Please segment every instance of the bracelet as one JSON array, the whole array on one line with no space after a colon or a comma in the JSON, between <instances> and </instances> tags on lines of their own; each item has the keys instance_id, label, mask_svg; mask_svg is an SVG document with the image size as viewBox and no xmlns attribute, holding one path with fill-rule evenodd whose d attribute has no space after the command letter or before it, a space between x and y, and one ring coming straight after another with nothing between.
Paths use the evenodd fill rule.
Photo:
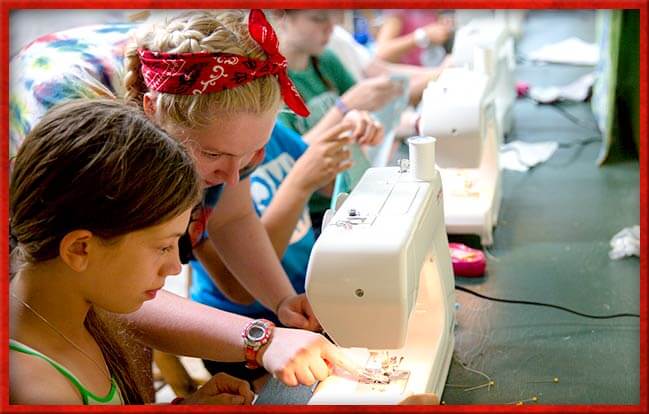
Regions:
<instances>
[{"instance_id":1,"label":"bracelet","mask_svg":"<svg viewBox=\"0 0 649 414\"><path fill-rule=\"evenodd\" d=\"M184 397L175 397L170 403L170 404L177 405L182 403L185 399Z\"/></svg>"},{"instance_id":2,"label":"bracelet","mask_svg":"<svg viewBox=\"0 0 649 414\"><path fill-rule=\"evenodd\" d=\"M350 110L350 108L343 102L341 98L338 98L335 103L335 106L342 114L344 117Z\"/></svg>"}]
</instances>

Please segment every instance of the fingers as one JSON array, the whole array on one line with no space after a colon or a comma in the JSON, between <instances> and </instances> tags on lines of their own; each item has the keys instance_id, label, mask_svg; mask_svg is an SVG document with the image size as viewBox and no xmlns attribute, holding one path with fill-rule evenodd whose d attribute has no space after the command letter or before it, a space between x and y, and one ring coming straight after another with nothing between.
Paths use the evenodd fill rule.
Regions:
<instances>
[{"instance_id":1,"label":"fingers","mask_svg":"<svg viewBox=\"0 0 649 414\"><path fill-rule=\"evenodd\" d=\"M314 313L310 304L306 299L304 305L304 312L307 317L307 326L305 329L312 331L318 331L318 332L322 330L322 328Z\"/></svg>"},{"instance_id":2,"label":"fingers","mask_svg":"<svg viewBox=\"0 0 649 414\"><path fill-rule=\"evenodd\" d=\"M353 161L351 160L345 160L338 165L337 173L339 173L347 170L352 167L353 163Z\"/></svg>"},{"instance_id":3,"label":"fingers","mask_svg":"<svg viewBox=\"0 0 649 414\"><path fill-rule=\"evenodd\" d=\"M326 360L325 360L320 357L314 359L311 365L311 372L316 380L321 381L327 378L332 372Z\"/></svg>"},{"instance_id":4,"label":"fingers","mask_svg":"<svg viewBox=\"0 0 649 414\"><path fill-rule=\"evenodd\" d=\"M357 117L355 127L352 133L353 138L359 143L364 144L373 141L378 129L382 126L379 122L374 120L367 112L361 112Z\"/></svg>"},{"instance_id":5,"label":"fingers","mask_svg":"<svg viewBox=\"0 0 649 414\"><path fill-rule=\"evenodd\" d=\"M277 379L283 383L288 386L295 386L299 385L299 383L297 379L294 371L289 369L285 369L276 375Z\"/></svg>"},{"instance_id":6,"label":"fingers","mask_svg":"<svg viewBox=\"0 0 649 414\"><path fill-rule=\"evenodd\" d=\"M323 136L321 141L329 142L333 141L342 140L346 140L350 139L350 136L343 133L347 132L351 132L354 127L354 123L348 120L344 120L342 123L338 124L324 132Z\"/></svg>"},{"instance_id":7,"label":"fingers","mask_svg":"<svg viewBox=\"0 0 649 414\"><path fill-rule=\"evenodd\" d=\"M290 310L283 312L279 311L278 317L280 321L284 326L296 328L305 329L308 325L308 320L300 313Z\"/></svg>"},{"instance_id":8,"label":"fingers","mask_svg":"<svg viewBox=\"0 0 649 414\"><path fill-rule=\"evenodd\" d=\"M254 396L251 390L248 382L224 373L219 373L214 376L196 392L187 398L188 403L193 404L223 404L234 405L251 404Z\"/></svg>"},{"instance_id":9,"label":"fingers","mask_svg":"<svg viewBox=\"0 0 649 414\"><path fill-rule=\"evenodd\" d=\"M302 365L295 368L295 376L297 380L300 384L308 386L313 385L316 381L316 379L311 371L311 365Z\"/></svg>"},{"instance_id":10,"label":"fingers","mask_svg":"<svg viewBox=\"0 0 649 414\"><path fill-rule=\"evenodd\" d=\"M251 393L250 386L248 382L222 372L220 372L213 376L207 384L213 385L215 389L220 392L237 393L243 395L247 393Z\"/></svg>"},{"instance_id":11,"label":"fingers","mask_svg":"<svg viewBox=\"0 0 649 414\"><path fill-rule=\"evenodd\" d=\"M245 405L251 405L254 398L254 394L250 387L250 383L247 381L240 381L240 382L237 392L238 390L238 395L242 396L244 400L243 403Z\"/></svg>"},{"instance_id":12,"label":"fingers","mask_svg":"<svg viewBox=\"0 0 649 414\"><path fill-rule=\"evenodd\" d=\"M250 402L246 402L243 396L225 393L217 395L210 399L212 401L205 401L204 404L225 405L239 405L250 404L252 400L250 398Z\"/></svg>"},{"instance_id":13,"label":"fingers","mask_svg":"<svg viewBox=\"0 0 649 414\"><path fill-rule=\"evenodd\" d=\"M305 353L289 368L284 370L276 376L277 379L290 386L294 386L299 384L308 386L312 385L317 381L321 381L327 378L330 374L331 370L326 361L321 357L318 348Z\"/></svg>"},{"instance_id":14,"label":"fingers","mask_svg":"<svg viewBox=\"0 0 649 414\"><path fill-rule=\"evenodd\" d=\"M372 121L372 124L366 130L364 135L358 139L359 144L375 146L381 143L383 139L384 135L384 130L383 126L380 122L376 121Z\"/></svg>"},{"instance_id":15,"label":"fingers","mask_svg":"<svg viewBox=\"0 0 649 414\"><path fill-rule=\"evenodd\" d=\"M360 372L362 368L360 366L337 347L330 342L326 341L321 350L321 355L324 360L329 361L336 366L337 366L348 372L354 376L357 376Z\"/></svg>"}]
</instances>

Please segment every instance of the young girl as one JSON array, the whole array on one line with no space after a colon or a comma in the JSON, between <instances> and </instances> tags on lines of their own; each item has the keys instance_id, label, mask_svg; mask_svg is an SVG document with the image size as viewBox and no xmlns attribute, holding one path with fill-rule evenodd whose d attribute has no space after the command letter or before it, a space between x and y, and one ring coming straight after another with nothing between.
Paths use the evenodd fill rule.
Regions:
<instances>
[{"instance_id":1,"label":"young girl","mask_svg":"<svg viewBox=\"0 0 649 414\"><path fill-rule=\"evenodd\" d=\"M179 274L178 241L188 223L191 209L200 196L200 184L191 159L184 148L135 109L113 100L77 100L53 108L29 134L17 154L10 182L10 232L17 271L10 284L10 402L21 404L109 404L142 403L145 385L134 380L139 376L123 340L110 324L110 313L130 313L140 308L144 302L153 299L162 287L167 276ZM247 383L225 375L215 377L185 402L250 404L252 395Z\"/></svg>"},{"instance_id":2,"label":"young girl","mask_svg":"<svg viewBox=\"0 0 649 414\"><path fill-rule=\"evenodd\" d=\"M336 21L335 10L281 10L274 13L282 55L286 55L289 76L305 100L310 113L308 117L298 117L289 111L282 111L279 116L280 121L305 137L308 143L310 136L321 136L330 128L340 123L342 119L355 110L376 111L402 92L400 84L391 80L386 75L357 82L348 72L332 51L326 49ZM319 194L314 194L309 203L312 224L316 235L319 234L324 213L330 204L330 198ZM359 140L360 144L376 145L379 141Z\"/></svg>"},{"instance_id":3,"label":"young girl","mask_svg":"<svg viewBox=\"0 0 649 414\"><path fill-rule=\"evenodd\" d=\"M122 50L128 31L122 26L75 30L38 39L12 62L11 111L11 138L16 147L46 109L54 102L78 96L120 95L144 109L149 118L188 148L193 157L205 190L200 204L193 210L188 233L181 238L180 247L182 261L193 259L201 262L216 285L221 286L224 265L263 306L275 313L284 325L313 329L319 326L304 295L297 295L281 266L263 227L252 206L248 174L263 157L263 148L269 137L282 99L299 114L308 114L287 77L285 60L279 53L273 30L259 10L217 13L194 12L158 25L146 26L125 50L124 67L114 67L116 50ZM325 360L335 363L340 359L337 350L319 334L275 328L271 342L252 347L244 343L239 333L251 323L249 319L190 302L161 290L156 298L126 317L139 330L146 345L171 353L234 362L251 358L288 385L309 384L330 374ZM359 141L375 134L367 118L360 118L353 131ZM122 71L123 88L115 80Z\"/></svg>"}]
</instances>

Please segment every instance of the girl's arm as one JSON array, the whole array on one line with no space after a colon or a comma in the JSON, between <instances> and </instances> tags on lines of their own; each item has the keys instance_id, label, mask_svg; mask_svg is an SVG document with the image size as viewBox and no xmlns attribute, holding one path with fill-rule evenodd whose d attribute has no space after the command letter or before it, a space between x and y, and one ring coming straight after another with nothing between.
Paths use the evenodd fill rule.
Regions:
<instances>
[{"instance_id":1,"label":"girl's arm","mask_svg":"<svg viewBox=\"0 0 649 414\"><path fill-rule=\"evenodd\" d=\"M125 316L140 333L140 340L147 345L169 353L227 362L240 362L244 360L244 347L241 333L246 325L250 322L250 318L226 312L188 300L163 290L159 292L156 299L147 302L136 312ZM274 328L273 335L269 343L261 348L256 360L268 371L286 384L291 386L299 384L312 385L314 379L322 380L329 375L328 361L336 365L347 366L351 364L347 357L321 335L305 330L281 328Z\"/></svg>"}]
</instances>

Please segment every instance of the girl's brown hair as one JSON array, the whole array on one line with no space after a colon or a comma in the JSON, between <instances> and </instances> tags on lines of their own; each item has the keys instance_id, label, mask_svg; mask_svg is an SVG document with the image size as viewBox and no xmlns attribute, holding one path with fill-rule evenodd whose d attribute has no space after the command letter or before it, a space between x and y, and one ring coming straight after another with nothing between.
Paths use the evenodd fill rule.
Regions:
<instances>
[{"instance_id":1,"label":"girl's brown hair","mask_svg":"<svg viewBox=\"0 0 649 414\"><path fill-rule=\"evenodd\" d=\"M199 201L201 193L200 182L192 161L184 147L147 119L141 110L114 100L94 100L80 99L61 104L48 111L26 138L15 157L10 184L10 233L16 244L13 254L19 263L27 265L52 259L58 256L60 242L67 233L76 229L85 229L105 240L113 240L130 232L166 222L192 207ZM144 384L134 379L130 372L129 352L110 335L95 311L91 309L85 324L100 346L111 372L115 376L127 403L143 403Z\"/></svg>"}]
</instances>

